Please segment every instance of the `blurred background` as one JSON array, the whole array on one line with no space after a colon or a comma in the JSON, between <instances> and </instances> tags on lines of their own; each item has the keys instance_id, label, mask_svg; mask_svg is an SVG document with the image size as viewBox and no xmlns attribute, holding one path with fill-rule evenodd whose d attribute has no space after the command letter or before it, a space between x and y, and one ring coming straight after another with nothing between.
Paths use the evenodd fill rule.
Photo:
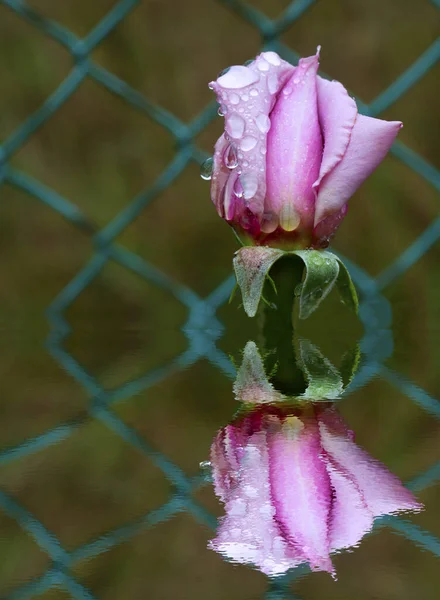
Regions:
<instances>
[{"instance_id":1,"label":"blurred background","mask_svg":"<svg viewBox=\"0 0 440 600\"><path fill-rule=\"evenodd\" d=\"M356 265L374 295L362 323L329 317L344 310L334 301L307 325L329 354L362 337L367 320L372 330L388 329L386 350L379 342L369 357L378 364L376 377L341 402L341 411L363 447L416 489L428 510L408 519L420 534L415 542L386 529L368 539L356 551L336 557L338 583L319 573L304 577L292 586L299 599L434 599L439 585L437 556L440 548L439 490L435 466L438 460L440 327L439 216L439 3L427 0L247 0L246 4L232 0L92 0L0 0L0 384L0 598L71 598L179 600L199 598L243 600L285 596L249 567L228 564L205 546L221 509L209 485L200 486L200 462L207 459L213 434L230 419L236 407L231 392L232 367L228 359L253 337L255 326L234 303L228 305L232 256L238 244L209 201L209 184L199 177L200 164L210 153L223 125L207 83L228 65L241 64L269 46L288 59L312 54L320 43L322 73L339 80L357 97L362 112L404 122L396 148L351 200L349 213L332 246ZM374 305L386 306L384 320L375 317ZM95 547L89 544L110 532L116 532Z\"/></svg>"}]
</instances>

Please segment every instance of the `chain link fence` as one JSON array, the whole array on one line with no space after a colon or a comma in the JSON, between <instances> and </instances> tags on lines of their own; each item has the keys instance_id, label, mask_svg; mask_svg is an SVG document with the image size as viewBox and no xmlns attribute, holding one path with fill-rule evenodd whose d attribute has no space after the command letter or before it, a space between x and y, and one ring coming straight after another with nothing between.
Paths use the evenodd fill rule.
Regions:
<instances>
[{"instance_id":1,"label":"chain link fence","mask_svg":"<svg viewBox=\"0 0 440 600\"><path fill-rule=\"evenodd\" d=\"M61 588L75 599L94 599L94 595L75 578L72 568L80 561L89 560L139 533L183 511L214 530L216 519L194 498L194 492L205 483L203 473L192 478L164 455L158 452L112 411L112 405L146 389L204 358L231 378L235 369L216 344L224 329L215 312L226 302L233 287L232 275L203 299L193 290L178 283L138 255L128 250L115 241L119 234L192 163L201 164L207 154L195 145L195 138L216 117L217 105L213 102L189 123L184 122L160 106L156 105L108 70L93 62L91 53L141 0L120 0L87 36L81 39L57 23L45 18L21 0L0 0L2 4L61 45L71 54L73 65L70 73L43 105L0 145L0 183L7 183L50 207L92 238L94 251L89 261L59 294L48 308L47 315L51 328L47 341L48 351L85 390L90 398L87 417L63 423L0 453L0 464L11 463L66 439L89 418L98 420L142 453L160 469L174 490L167 502L138 521L118 528L71 551L67 551L53 533L8 494L0 491L0 509L19 524L51 559L51 566L43 575L12 591L6 600L22 600L35 597L53 588ZM91 79L165 129L174 137L176 150L173 159L152 185L135 197L101 230L73 203L31 176L9 165L10 160L32 134L55 114L86 79ZM63 314L110 260L174 296L187 310L188 318L183 330L187 340L187 349L168 364L110 391L104 389L65 349L63 343L71 331ZM401 276L431 248L440 236L440 218L436 218L406 250L376 278L372 278L361 268L344 258L362 297L360 314L365 330L361 346L364 357L363 365L352 385L353 390L376 376L382 377L439 420L440 404L422 389L382 364L392 353L391 310L388 302L380 293ZM314 4L315 0L294 0L276 20L270 19L253 7L239 0L217 0L259 31L263 48L277 51L287 60L295 62L299 57L280 41L280 36ZM359 109L365 114L378 117L422 78L440 58L440 38L401 75L368 105L358 99ZM436 556L440 556L440 540L412 523L396 517L387 517L377 523L375 531L385 526ZM419 155L399 141L392 148L393 155L440 191L440 173ZM302 567L268 584L266 599L293 597L290 592L292 581L307 571ZM440 462L407 484L414 491L420 491L440 478ZM431 1L440 10L440 0Z\"/></svg>"}]
</instances>

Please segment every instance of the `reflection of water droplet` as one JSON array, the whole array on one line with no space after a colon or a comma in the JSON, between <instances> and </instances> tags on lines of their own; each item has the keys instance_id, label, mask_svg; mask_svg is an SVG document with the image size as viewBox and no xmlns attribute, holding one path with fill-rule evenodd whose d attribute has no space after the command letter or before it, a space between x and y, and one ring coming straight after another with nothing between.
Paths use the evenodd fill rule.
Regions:
<instances>
[{"instance_id":1,"label":"reflection of water droplet","mask_svg":"<svg viewBox=\"0 0 440 600\"><path fill-rule=\"evenodd\" d=\"M240 100L240 97L235 93L231 93L229 97L230 103L234 105L238 104Z\"/></svg>"},{"instance_id":2,"label":"reflection of water droplet","mask_svg":"<svg viewBox=\"0 0 440 600\"><path fill-rule=\"evenodd\" d=\"M227 148L225 149L224 156L223 160L225 165L228 169L235 169L238 165L237 152L236 148L234 144L229 144Z\"/></svg>"},{"instance_id":3,"label":"reflection of water droplet","mask_svg":"<svg viewBox=\"0 0 440 600\"><path fill-rule=\"evenodd\" d=\"M236 113L232 113L227 119L225 128L227 132L232 138L237 139L241 138L243 135L245 127L245 122L243 118Z\"/></svg>"},{"instance_id":4,"label":"reflection of water droplet","mask_svg":"<svg viewBox=\"0 0 440 600\"><path fill-rule=\"evenodd\" d=\"M257 89L256 88L252 88L254 89L251 89L250 94L251 96L255 97L259 95L259 93Z\"/></svg>"},{"instance_id":5,"label":"reflection of water droplet","mask_svg":"<svg viewBox=\"0 0 440 600\"><path fill-rule=\"evenodd\" d=\"M271 126L271 124L270 120L268 116L262 113L257 116L256 121L255 119L258 129L264 134L268 132Z\"/></svg>"},{"instance_id":6,"label":"reflection of water droplet","mask_svg":"<svg viewBox=\"0 0 440 600\"><path fill-rule=\"evenodd\" d=\"M213 164L213 158L209 157L201 164L200 173L201 178L205 180L210 180L212 176Z\"/></svg>"},{"instance_id":7,"label":"reflection of water droplet","mask_svg":"<svg viewBox=\"0 0 440 600\"><path fill-rule=\"evenodd\" d=\"M223 117L225 113L224 112L224 108L221 106L220 105L217 111L217 114L221 117Z\"/></svg>"},{"instance_id":8,"label":"reflection of water droplet","mask_svg":"<svg viewBox=\"0 0 440 600\"><path fill-rule=\"evenodd\" d=\"M211 82L208 84L208 88L211 90L215 89L214 88L214 84L215 83Z\"/></svg>"},{"instance_id":9,"label":"reflection of water droplet","mask_svg":"<svg viewBox=\"0 0 440 600\"><path fill-rule=\"evenodd\" d=\"M255 147L257 143L257 139L252 136L245 136L242 140L240 146L242 150L247 152L251 150Z\"/></svg>"}]
</instances>

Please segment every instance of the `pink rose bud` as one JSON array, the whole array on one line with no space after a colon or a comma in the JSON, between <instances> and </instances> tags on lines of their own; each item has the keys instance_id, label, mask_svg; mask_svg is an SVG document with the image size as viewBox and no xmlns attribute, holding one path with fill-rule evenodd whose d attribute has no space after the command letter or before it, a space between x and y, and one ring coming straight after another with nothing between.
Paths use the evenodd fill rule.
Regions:
<instances>
[{"instance_id":1,"label":"pink rose bud","mask_svg":"<svg viewBox=\"0 0 440 600\"><path fill-rule=\"evenodd\" d=\"M374 459L354 442L353 433L348 430L334 407L310 404L302 408L288 410L266 405L257 408L219 431L211 447L211 460L215 491L225 506L225 516L220 519L216 537L210 543L210 547L234 562L252 564L269 576L279 575L302 563L307 563L312 569L327 571L335 575L330 554L358 545L372 528L375 518L405 511L419 511L424 507L417 502L412 493L381 463Z\"/></svg>"},{"instance_id":2,"label":"pink rose bud","mask_svg":"<svg viewBox=\"0 0 440 600\"><path fill-rule=\"evenodd\" d=\"M355 102L339 82L326 80L317 75L320 49L315 56L301 59L296 67L284 61L274 52L263 52L249 66L233 66L209 86L215 91L225 119L225 132L216 143L212 171L211 196L219 214L240 233L259 245L284 245L290 248L325 247L345 216L349 198L385 157L402 125L396 121L390 122L359 115Z\"/></svg>"}]
</instances>

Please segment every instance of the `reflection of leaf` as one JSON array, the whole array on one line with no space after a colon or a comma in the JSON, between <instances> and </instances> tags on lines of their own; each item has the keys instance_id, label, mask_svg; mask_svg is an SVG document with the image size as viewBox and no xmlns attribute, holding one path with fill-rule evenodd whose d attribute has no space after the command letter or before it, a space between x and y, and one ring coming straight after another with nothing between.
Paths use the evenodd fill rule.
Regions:
<instances>
[{"instance_id":1,"label":"reflection of leaf","mask_svg":"<svg viewBox=\"0 0 440 600\"><path fill-rule=\"evenodd\" d=\"M237 251L233 262L237 281L242 293L243 303L246 314L251 317L255 316L260 301L265 280L268 273L273 264L285 253L281 250L265 247L244 247Z\"/></svg>"},{"instance_id":2,"label":"reflection of leaf","mask_svg":"<svg viewBox=\"0 0 440 600\"><path fill-rule=\"evenodd\" d=\"M243 352L242 364L238 370L233 389L237 400L247 403L267 403L276 402L282 400L284 396L275 390L273 386L268 380L266 373L264 364L257 346L254 341L248 341Z\"/></svg>"},{"instance_id":3,"label":"reflection of leaf","mask_svg":"<svg viewBox=\"0 0 440 600\"><path fill-rule=\"evenodd\" d=\"M305 319L313 313L322 301L329 293L333 287L339 273L339 262L335 255L325 251L309 250L303 251L295 251L294 254L298 256L304 261L306 268L306 276L301 289L300 300L300 310L299 315L301 319Z\"/></svg>"},{"instance_id":4,"label":"reflection of leaf","mask_svg":"<svg viewBox=\"0 0 440 600\"><path fill-rule=\"evenodd\" d=\"M336 284L342 301L345 304L357 314L358 313L359 303L357 294L356 289L351 279L349 272L346 267L341 260L338 260L339 264L339 273Z\"/></svg>"},{"instance_id":5,"label":"reflection of leaf","mask_svg":"<svg viewBox=\"0 0 440 600\"><path fill-rule=\"evenodd\" d=\"M302 338L299 343L300 345L300 365L303 370L308 381L308 386L302 397L314 400L329 400L338 398L342 394L344 387L342 378L339 372L327 358L323 355L319 349L308 340Z\"/></svg>"}]
</instances>

